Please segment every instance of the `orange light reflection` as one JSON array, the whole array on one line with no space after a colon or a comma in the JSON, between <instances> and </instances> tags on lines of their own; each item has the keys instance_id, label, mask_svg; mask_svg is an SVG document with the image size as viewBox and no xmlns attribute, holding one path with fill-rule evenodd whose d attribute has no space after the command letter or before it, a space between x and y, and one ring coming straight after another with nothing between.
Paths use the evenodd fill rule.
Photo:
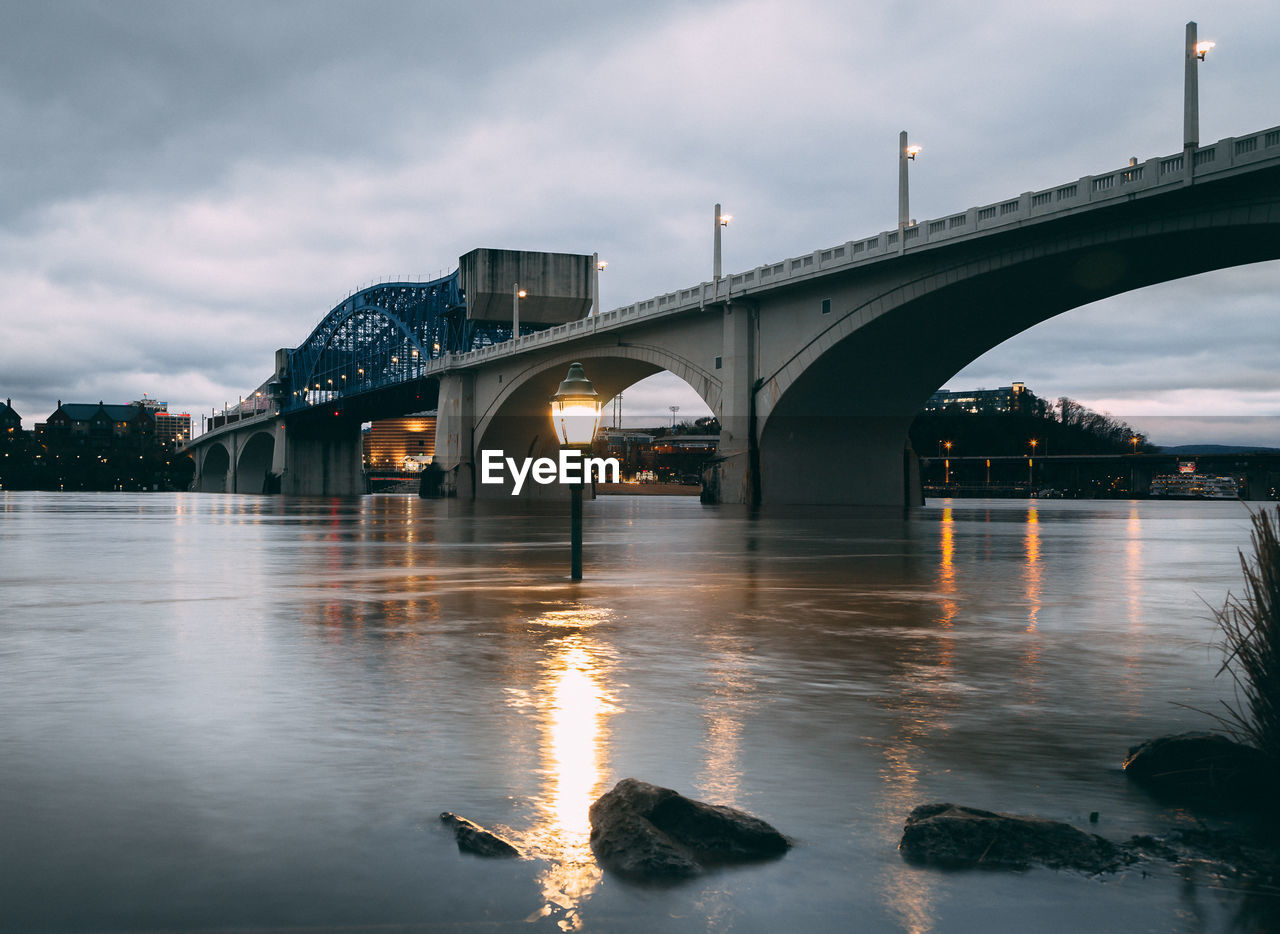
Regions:
<instances>
[{"instance_id":1,"label":"orange light reflection","mask_svg":"<svg viewBox=\"0 0 1280 934\"><path fill-rule=\"evenodd\" d=\"M590 847L589 807L603 791L606 742L605 717L616 709L606 688L605 673L607 667L606 648L588 635L589 628L606 619L608 614L588 607L548 612L534 621L534 625L569 631L548 643L551 653L546 660L546 674L536 693L543 737L541 758L546 781L539 803L539 820L523 837L525 853L549 864L539 877L545 904L533 917L555 916L560 930L575 931L584 928L579 908L602 879Z\"/></svg>"}]
</instances>

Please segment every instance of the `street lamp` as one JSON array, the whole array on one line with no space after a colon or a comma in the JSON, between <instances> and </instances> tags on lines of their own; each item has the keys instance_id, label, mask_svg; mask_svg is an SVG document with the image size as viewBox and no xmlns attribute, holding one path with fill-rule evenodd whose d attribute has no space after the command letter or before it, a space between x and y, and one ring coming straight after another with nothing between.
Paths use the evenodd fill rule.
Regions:
<instances>
[{"instance_id":1,"label":"street lamp","mask_svg":"<svg viewBox=\"0 0 1280 934\"><path fill-rule=\"evenodd\" d=\"M733 216L721 213L721 205L716 203L714 209L714 217L715 221L714 228L713 271L714 281L718 283L722 276L722 239L721 230L728 225Z\"/></svg>"},{"instance_id":2,"label":"street lamp","mask_svg":"<svg viewBox=\"0 0 1280 934\"><path fill-rule=\"evenodd\" d=\"M1033 483L1033 468L1035 451L1038 444L1038 440L1033 438L1029 441L1031 452L1028 459L1028 482L1029 484Z\"/></svg>"},{"instance_id":3,"label":"street lamp","mask_svg":"<svg viewBox=\"0 0 1280 934\"><path fill-rule=\"evenodd\" d=\"M1199 144L1198 105L1198 63L1204 61L1207 53L1216 45L1213 41L1197 41L1197 23L1192 21L1186 24L1184 74L1184 142L1185 158L1191 159L1195 150ZM1185 168L1189 171L1194 167L1188 164Z\"/></svg>"},{"instance_id":4,"label":"street lamp","mask_svg":"<svg viewBox=\"0 0 1280 934\"><path fill-rule=\"evenodd\" d=\"M599 275L608 265L607 261L600 261L598 253L592 253L592 314L598 316L602 311L602 307L600 302L599 279Z\"/></svg>"},{"instance_id":5,"label":"street lamp","mask_svg":"<svg viewBox=\"0 0 1280 934\"><path fill-rule=\"evenodd\" d=\"M580 363L571 363L567 376L551 400L551 414L554 428L562 446L584 450L589 449L596 432L600 411L600 400L594 386L586 376ZM578 581L582 579L582 511L583 479L571 483L571 580Z\"/></svg>"},{"instance_id":6,"label":"street lamp","mask_svg":"<svg viewBox=\"0 0 1280 934\"><path fill-rule=\"evenodd\" d=\"M908 134L904 129L900 134L899 147L900 151L899 166L899 228L903 229L910 225L908 190L908 162L913 160L923 149L918 145L908 145Z\"/></svg>"},{"instance_id":7,"label":"street lamp","mask_svg":"<svg viewBox=\"0 0 1280 934\"><path fill-rule=\"evenodd\" d=\"M513 307L512 312L513 318L512 339L515 340L519 335L519 301L527 296L527 291L519 288L518 283L513 283Z\"/></svg>"}]
</instances>

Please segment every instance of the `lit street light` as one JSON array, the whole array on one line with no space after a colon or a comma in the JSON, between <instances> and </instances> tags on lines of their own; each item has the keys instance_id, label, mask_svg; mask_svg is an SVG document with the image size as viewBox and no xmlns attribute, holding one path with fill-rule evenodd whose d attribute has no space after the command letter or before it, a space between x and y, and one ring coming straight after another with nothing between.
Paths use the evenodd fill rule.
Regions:
<instances>
[{"instance_id":1,"label":"lit street light","mask_svg":"<svg viewBox=\"0 0 1280 934\"><path fill-rule=\"evenodd\" d=\"M908 193L908 162L913 160L923 149L918 145L908 145L908 132L904 130L900 132L899 153L899 225L900 230L910 226L909 202Z\"/></svg>"},{"instance_id":2,"label":"lit street light","mask_svg":"<svg viewBox=\"0 0 1280 934\"><path fill-rule=\"evenodd\" d=\"M599 275L608 265L607 261L600 261L598 253L592 253L592 307L591 314L598 315L603 311L600 301Z\"/></svg>"},{"instance_id":3,"label":"lit street light","mask_svg":"<svg viewBox=\"0 0 1280 934\"><path fill-rule=\"evenodd\" d=\"M556 434L563 446L585 451L590 448L599 421L600 401L594 386L586 376L580 363L571 363L568 374L551 401L551 414ZM571 483L571 580L576 581L582 580L582 511L583 479Z\"/></svg>"},{"instance_id":4,"label":"lit street light","mask_svg":"<svg viewBox=\"0 0 1280 934\"><path fill-rule=\"evenodd\" d=\"M731 219L731 215L721 213L721 205L716 203L714 209L714 221L713 278L716 283L722 278L722 228L727 226Z\"/></svg>"},{"instance_id":5,"label":"lit street light","mask_svg":"<svg viewBox=\"0 0 1280 934\"><path fill-rule=\"evenodd\" d=\"M512 338L514 341L519 335L519 301L527 296L527 291L519 288L518 283L513 283L513 302L512 313L513 317Z\"/></svg>"},{"instance_id":6,"label":"lit street light","mask_svg":"<svg viewBox=\"0 0 1280 934\"><path fill-rule=\"evenodd\" d=\"M1192 21L1186 24L1184 76L1184 158L1188 161L1185 167L1189 173L1193 167L1190 162L1199 143L1198 98L1198 64L1204 61L1207 52L1216 46L1213 41L1197 41L1197 23Z\"/></svg>"}]
</instances>

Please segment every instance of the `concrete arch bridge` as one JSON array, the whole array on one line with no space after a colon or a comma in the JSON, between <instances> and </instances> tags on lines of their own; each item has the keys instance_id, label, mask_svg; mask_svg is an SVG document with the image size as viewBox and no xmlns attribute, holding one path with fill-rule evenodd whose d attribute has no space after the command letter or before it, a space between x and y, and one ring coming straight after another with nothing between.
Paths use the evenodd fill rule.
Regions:
<instances>
[{"instance_id":1,"label":"concrete arch bridge","mask_svg":"<svg viewBox=\"0 0 1280 934\"><path fill-rule=\"evenodd\" d=\"M251 408L230 413L187 447L196 459L198 489L335 495L360 492L360 422L428 409L438 409L436 458L457 496L504 496L508 489L477 483L480 451L498 449L515 457L552 455L556 449L546 405L571 361L581 361L605 400L652 373L668 369L689 384L718 416L723 430L712 485L722 502L896 505L921 502L917 462L905 439L914 415L931 393L979 355L1043 320L1109 296L1202 272L1280 258L1280 128L1272 128L1063 183L707 281L606 312L590 314L594 294L591 257L475 251L461 258L458 273L430 283L390 283L357 294L331 311L299 349L278 351L276 373ZM513 286L528 282L527 298L513 298ZM528 496L548 490L529 483Z\"/></svg>"}]
</instances>

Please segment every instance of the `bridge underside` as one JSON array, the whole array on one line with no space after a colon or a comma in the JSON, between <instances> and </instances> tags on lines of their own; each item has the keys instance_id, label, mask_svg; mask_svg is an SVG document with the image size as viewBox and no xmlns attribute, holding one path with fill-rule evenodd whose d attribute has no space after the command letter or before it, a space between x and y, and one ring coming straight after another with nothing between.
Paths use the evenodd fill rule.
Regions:
<instances>
[{"instance_id":1,"label":"bridge underside","mask_svg":"<svg viewBox=\"0 0 1280 934\"><path fill-rule=\"evenodd\" d=\"M919 501L914 457L905 438L914 415L937 388L982 354L1040 322L1086 304L1143 287L1204 272L1280 258L1280 173L1271 172L1265 186L1252 179L1247 190L1229 182L1192 189L1153 208L1138 201L1051 225L985 238L968 251L954 251L953 262L941 266L925 253L903 257L896 276L865 289L852 285L846 293L848 332L815 341L803 352L813 358L791 375L781 368L757 393L758 497L764 503L912 504Z\"/></svg>"}]
</instances>

